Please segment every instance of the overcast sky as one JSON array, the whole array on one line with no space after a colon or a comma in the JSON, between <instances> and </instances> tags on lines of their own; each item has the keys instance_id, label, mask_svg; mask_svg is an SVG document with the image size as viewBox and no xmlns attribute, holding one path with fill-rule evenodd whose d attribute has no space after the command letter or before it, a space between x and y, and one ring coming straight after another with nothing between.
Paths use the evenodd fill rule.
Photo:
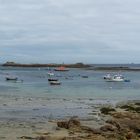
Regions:
<instances>
[{"instance_id":1,"label":"overcast sky","mask_svg":"<svg viewBox=\"0 0 140 140\"><path fill-rule=\"evenodd\" d=\"M53 62L62 63L73 63L77 62L92 63L139 63L140 57L140 0L0 0L0 62L11 61L19 62L24 63L49 63Z\"/></svg>"}]
</instances>

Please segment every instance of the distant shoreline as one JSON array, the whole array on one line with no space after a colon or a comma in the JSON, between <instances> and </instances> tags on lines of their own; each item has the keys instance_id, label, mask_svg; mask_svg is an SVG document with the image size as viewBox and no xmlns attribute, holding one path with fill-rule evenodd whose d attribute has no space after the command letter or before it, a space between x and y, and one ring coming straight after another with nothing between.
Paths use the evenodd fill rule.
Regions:
<instances>
[{"instance_id":1,"label":"distant shoreline","mask_svg":"<svg viewBox=\"0 0 140 140\"><path fill-rule=\"evenodd\" d=\"M126 67L120 66L122 67L117 66L119 67L98 67L92 68L94 69L92 70L98 71L140 71L140 68L134 68ZM91 71L92 69L89 68Z\"/></svg>"},{"instance_id":2,"label":"distant shoreline","mask_svg":"<svg viewBox=\"0 0 140 140\"><path fill-rule=\"evenodd\" d=\"M87 70L102 71L140 71L140 67L130 67L122 64L119 66L120 65L113 66L109 66L105 65L107 66L103 65L104 66L99 65L87 64L80 63L70 64L58 64L54 63L48 64L24 64L12 62L7 62L3 64L2 65L2 66L7 67L28 67L26 68L32 67L30 68L39 67L58 67L63 66L67 68L85 68Z\"/></svg>"},{"instance_id":3,"label":"distant shoreline","mask_svg":"<svg viewBox=\"0 0 140 140\"><path fill-rule=\"evenodd\" d=\"M63 66L69 68L88 68L92 66L85 64L81 63L69 64L23 64L11 62L7 62L7 63L2 64L2 66L9 67L9 66L12 67L58 67Z\"/></svg>"}]
</instances>

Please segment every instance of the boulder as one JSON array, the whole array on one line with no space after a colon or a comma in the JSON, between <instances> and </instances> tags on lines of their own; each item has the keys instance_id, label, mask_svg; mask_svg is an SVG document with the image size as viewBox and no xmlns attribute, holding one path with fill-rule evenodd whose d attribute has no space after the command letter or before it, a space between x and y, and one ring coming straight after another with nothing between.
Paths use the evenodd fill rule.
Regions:
<instances>
[{"instance_id":1,"label":"boulder","mask_svg":"<svg viewBox=\"0 0 140 140\"><path fill-rule=\"evenodd\" d=\"M61 128L70 129L71 128L80 127L81 126L80 122L78 118L70 118L70 120L68 121L61 121L57 122L57 126Z\"/></svg>"},{"instance_id":2,"label":"boulder","mask_svg":"<svg viewBox=\"0 0 140 140\"><path fill-rule=\"evenodd\" d=\"M71 118L68 122L68 129L75 127L80 127L81 125L81 124L78 118Z\"/></svg>"},{"instance_id":3,"label":"boulder","mask_svg":"<svg viewBox=\"0 0 140 140\"><path fill-rule=\"evenodd\" d=\"M106 123L108 123L114 126L119 130L121 129L121 127L120 123L115 120L107 120Z\"/></svg>"},{"instance_id":4,"label":"boulder","mask_svg":"<svg viewBox=\"0 0 140 140\"><path fill-rule=\"evenodd\" d=\"M91 128L87 126L81 126L81 130L87 133L97 134L101 134L101 131L98 129Z\"/></svg>"},{"instance_id":5,"label":"boulder","mask_svg":"<svg viewBox=\"0 0 140 140\"><path fill-rule=\"evenodd\" d=\"M56 123L58 124L57 125L58 127L68 129L68 122L66 121L60 121Z\"/></svg>"},{"instance_id":6,"label":"boulder","mask_svg":"<svg viewBox=\"0 0 140 140\"><path fill-rule=\"evenodd\" d=\"M104 125L106 126L102 126L100 129L100 130L105 132L110 131L115 131L116 129L111 125Z\"/></svg>"},{"instance_id":7,"label":"boulder","mask_svg":"<svg viewBox=\"0 0 140 140\"><path fill-rule=\"evenodd\" d=\"M116 110L114 108L108 107L104 107L100 109L101 113L102 113L106 115L110 114L111 112L115 112Z\"/></svg>"}]
</instances>

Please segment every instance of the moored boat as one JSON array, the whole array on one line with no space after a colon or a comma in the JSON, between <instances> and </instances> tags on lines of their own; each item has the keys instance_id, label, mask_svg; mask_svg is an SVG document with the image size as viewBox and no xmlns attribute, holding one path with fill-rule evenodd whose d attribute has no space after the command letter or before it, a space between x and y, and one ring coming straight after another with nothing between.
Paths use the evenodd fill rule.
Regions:
<instances>
[{"instance_id":1,"label":"moored boat","mask_svg":"<svg viewBox=\"0 0 140 140\"><path fill-rule=\"evenodd\" d=\"M69 71L70 70L65 68L65 67L62 66L54 69L56 71L63 71L61 72L65 71Z\"/></svg>"},{"instance_id":2,"label":"moored boat","mask_svg":"<svg viewBox=\"0 0 140 140\"><path fill-rule=\"evenodd\" d=\"M55 73L51 72L46 73L49 75L47 76L54 76L54 74Z\"/></svg>"},{"instance_id":3,"label":"moored boat","mask_svg":"<svg viewBox=\"0 0 140 140\"><path fill-rule=\"evenodd\" d=\"M19 79L16 77L6 77L7 82L8 81L12 80L13 81L17 81Z\"/></svg>"},{"instance_id":4,"label":"moored boat","mask_svg":"<svg viewBox=\"0 0 140 140\"><path fill-rule=\"evenodd\" d=\"M109 74L106 75L102 78L107 79L111 79L113 77Z\"/></svg>"},{"instance_id":5,"label":"moored boat","mask_svg":"<svg viewBox=\"0 0 140 140\"><path fill-rule=\"evenodd\" d=\"M48 81L58 81L58 79L50 78L49 77Z\"/></svg>"},{"instance_id":6,"label":"moored boat","mask_svg":"<svg viewBox=\"0 0 140 140\"><path fill-rule=\"evenodd\" d=\"M50 81L50 85L61 85L61 82L57 81Z\"/></svg>"},{"instance_id":7,"label":"moored boat","mask_svg":"<svg viewBox=\"0 0 140 140\"><path fill-rule=\"evenodd\" d=\"M108 82L124 82L125 80L123 76L121 75L115 75L113 76L108 79L105 80Z\"/></svg>"}]
</instances>

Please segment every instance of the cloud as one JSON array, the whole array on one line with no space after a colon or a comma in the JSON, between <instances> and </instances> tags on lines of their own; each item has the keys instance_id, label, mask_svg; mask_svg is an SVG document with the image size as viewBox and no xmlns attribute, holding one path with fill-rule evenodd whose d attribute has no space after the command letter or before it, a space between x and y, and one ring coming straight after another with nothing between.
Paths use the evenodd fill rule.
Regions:
<instances>
[{"instance_id":1,"label":"cloud","mask_svg":"<svg viewBox=\"0 0 140 140\"><path fill-rule=\"evenodd\" d=\"M59 56L61 62L63 59L68 62L72 61L76 61L95 62L93 61L102 62L128 62L133 60L137 61L140 59L136 52L140 51L139 45L140 43L139 39L140 33L140 16L139 18L140 11L139 7L140 1L136 0L133 1L129 0L103 0L85 0L42 0L13 0L15 1L7 0L0 0L0 46L1 56L4 57L4 60L12 59L20 61L37 61L38 56L40 56L40 61L44 61L53 59L53 61L57 61ZM132 52L137 55L134 57L130 57ZM116 59L117 55L119 55L117 61ZM13 53L10 55L8 54Z\"/></svg>"}]
</instances>

